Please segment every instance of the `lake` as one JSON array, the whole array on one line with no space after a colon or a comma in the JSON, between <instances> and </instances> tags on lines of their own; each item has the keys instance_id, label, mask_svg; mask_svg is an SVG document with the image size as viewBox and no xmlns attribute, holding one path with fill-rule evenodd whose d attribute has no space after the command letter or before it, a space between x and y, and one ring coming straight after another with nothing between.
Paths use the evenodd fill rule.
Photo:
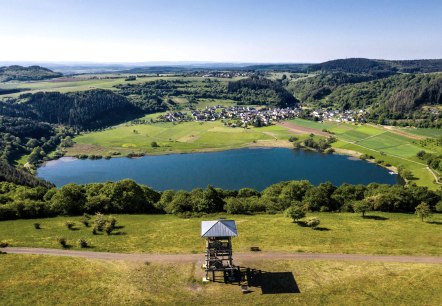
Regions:
<instances>
[{"instance_id":1,"label":"lake","mask_svg":"<svg viewBox=\"0 0 442 306\"><path fill-rule=\"evenodd\" d=\"M118 158L94 160L81 160L67 157L48 162L37 170L38 176L60 186L73 182L79 184L120 180L128 177L139 183L147 185L157 190L177 189L191 190L198 187L204 188L210 185L227 189L239 189L245 187L249 187L261 190L272 184L288 180L308 180L317 185L322 182L331 181L335 186L343 183L360 184L367 184L373 182L389 184L395 184L399 182L399 177L395 174L390 174L388 170L371 163L342 155L330 154L323 154L315 152L282 148L247 148L217 152L147 156L139 158Z\"/></svg>"}]
</instances>

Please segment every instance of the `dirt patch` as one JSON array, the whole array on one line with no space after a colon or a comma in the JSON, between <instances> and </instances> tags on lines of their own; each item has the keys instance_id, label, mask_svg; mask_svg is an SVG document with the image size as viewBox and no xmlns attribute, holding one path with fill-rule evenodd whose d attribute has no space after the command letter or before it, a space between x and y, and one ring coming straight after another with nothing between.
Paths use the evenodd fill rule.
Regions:
<instances>
[{"instance_id":1,"label":"dirt patch","mask_svg":"<svg viewBox=\"0 0 442 306\"><path fill-rule=\"evenodd\" d=\"M406 132L391 126L384 126L383 125L384 129L388 130L388 131L398 135L412 139L418 140L422 140L426 138L427 137L411 134Z\"/></svg>"},{"instance_id":2,"label":"dirt patch","mask_svg":"<svg viewBox=\"0 0 442 306\"><path fill-rule=\"evenodd\" d=\"M282 122L276 124L284 127L295 133L300 134L311 134L328 137L328 136L332 136L332 134L326 132L320 131L316 129L300 126L290 122Z\"/></svg>"}]
</instances>

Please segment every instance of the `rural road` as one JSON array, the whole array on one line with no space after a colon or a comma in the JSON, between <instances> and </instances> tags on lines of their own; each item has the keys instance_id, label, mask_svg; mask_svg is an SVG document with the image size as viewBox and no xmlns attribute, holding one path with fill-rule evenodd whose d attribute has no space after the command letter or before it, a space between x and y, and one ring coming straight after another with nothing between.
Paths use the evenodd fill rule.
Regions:
<instances>
[{"instance_id":1,"label":"rural road","mask_svg":"<svg viewBox=\"0 0 442 306\"><path fill-rule=\"evenodd\" d=\"M442 264L442 256L413 256L379 255L343 254L317 253L287 253L265 252L250 252L248 253L234 253L234 259L239 262L244 261L275 260L319 260L342 261L357 261L380 262L417 263ZM0 250L13 254L34 254L59 256L80 257L92 259L111 260L143 261L154 262L193 262L202 261L205 255L201 254L149 254L145 253L133 254L118 253L98 252L70 250L38 248L14 247L8 247Z\"/></svg>"}]
</instances>

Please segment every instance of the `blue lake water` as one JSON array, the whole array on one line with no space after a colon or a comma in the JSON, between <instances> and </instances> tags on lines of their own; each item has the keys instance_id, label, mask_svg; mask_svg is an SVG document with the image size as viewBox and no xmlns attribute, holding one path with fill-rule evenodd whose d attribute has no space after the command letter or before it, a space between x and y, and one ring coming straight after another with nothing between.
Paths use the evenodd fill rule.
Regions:
<instances>
[{"instance_id":1,"label":"blue lake water","mask_svg":"<svg viewBox=\"0 0 442 306\"><path fill-rule=\"evenodd\" d=\"M58 160L49 162L38 169L37 175L59 186L73 182L79 184L120 180L128 177L139 183L147 185L157 190L176 189L190 190L199 187L204 188L210 185L227 189L239 189L245 187L249 187L261 190L272 184L288 180L299 180L306 179L316 185L322 182L331 181L335 186L343 183L360 184L367 184L373 182L389 184L397 184L399 179L397 175L390 174L388 170L371 163L341 155L329 154L281 148L258 148L254 149L243 149L206 153L177 154L154 156L147 156L140 158L115 158L108 160L80 160L72 158L62 158Z\"/></svg>"}]
</instances>

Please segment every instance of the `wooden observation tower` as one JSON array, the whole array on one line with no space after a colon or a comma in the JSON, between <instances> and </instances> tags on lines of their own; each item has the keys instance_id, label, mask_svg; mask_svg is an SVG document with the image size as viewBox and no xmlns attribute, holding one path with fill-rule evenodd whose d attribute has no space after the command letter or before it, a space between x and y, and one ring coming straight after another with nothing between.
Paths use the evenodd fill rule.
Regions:
<instances>
[{"instance_id":1,"label":"wooden observation tower","mask_svg":"<svg viewBox=\"0 0 442 306\"><path fill-rule=\"evenodd\" d=\"M215 272L222 271L225 279L234 277L238 268L233 265L232 248L231 238L237 236L237 228L234 220L228 220L220 219L222 220L208 221L202 221L201 226L201 237L206 238L206 243L205 264L204 266L206 274L204 281L215 281Z\"/></svg>"}]
</instances>

